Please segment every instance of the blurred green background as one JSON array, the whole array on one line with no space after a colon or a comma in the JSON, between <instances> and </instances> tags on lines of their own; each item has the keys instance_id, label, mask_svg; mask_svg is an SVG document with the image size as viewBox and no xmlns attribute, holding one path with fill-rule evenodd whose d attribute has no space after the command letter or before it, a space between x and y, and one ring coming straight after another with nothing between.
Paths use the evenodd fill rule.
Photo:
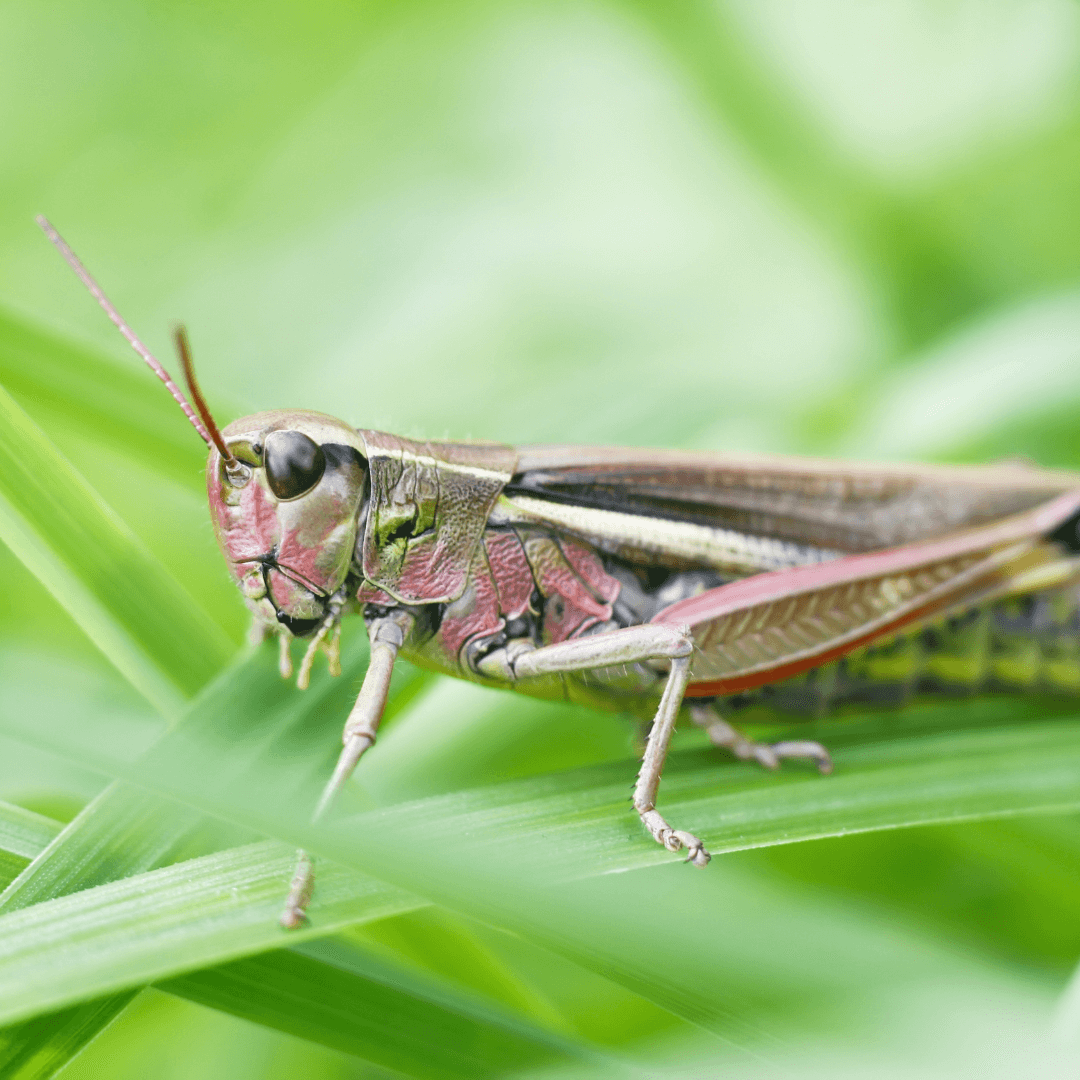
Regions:
<instances>
[{"instance_id":1,"label":"blurred green background","mask_svg":"<svg viewBox=\"0 0 1080 1080\"><path fill-rule=\"evenodd\" d=\"M1080 468L1080 14L1074 0L767 0L558 2L162 3L5 0L0 14L0 382L221 629L221 656L242 643L246 619L214 545L202 491L200 445L32 223L46 212L167 365L171 323L187 322L205 390L223 421L263 408L305 406L403 435L745 449L855 457L990 460L1022 454L1046 465ZM1071 1076L1048 1019L1080 953L1080 827L1065 815L896 831L728 855L714 862L716 908L701 885L694 932L758 943L710 977L752 1032L734 1049L627 988L530 943L478 928L485 950L455 949L433 912L375 923L367 945L613 1053L647 1076ZM86 733L141 748L161 726L23 561L2 547L0 798L66 819L105 787L102 773L36 744L30 729L61 715ZM474 688L437 684L395 722L384 748L401 759L448 715L441 765L398 799L604 761L622 761L631 781L630 730L616 718L531 706ZM147 991L62 1074L66 1077L383 1077L387 1068L163 993ZM812 969L833 963L831 1008L814 1009ZM676 896L684 877L650 869L659 896ZM378 753L364 761L377 795ZM593 1075L580 1063L557 1075Z\"/></svg>"}]
</instances>

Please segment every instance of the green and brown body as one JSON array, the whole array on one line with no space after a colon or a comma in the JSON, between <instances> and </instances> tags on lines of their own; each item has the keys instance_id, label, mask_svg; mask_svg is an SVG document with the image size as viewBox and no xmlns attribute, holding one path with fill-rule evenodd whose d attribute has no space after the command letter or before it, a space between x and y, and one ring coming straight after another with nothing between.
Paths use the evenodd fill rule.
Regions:
<instances>
[{"instance_id":1,"label":"green and brown body","mask_svg":"<svg viewBox=\"0 0 1080 1080\"><path fill-rule=\"evenodd\" d=\"M843 700L900 701L920 692L962 693L984 686L1023 690L1078 690L1075 539L1067 526L1077 511L1080 478L1018 466L976 467L880 466L775 458L609 449L416 442L373 431L355 431L326 416L282 411L236 422L224 434L237 456L253 466L248 491L234 489L212 454L208 486L223 547L256 613L301 631L318 626L332 595L375 612L401 606L415 615L402 654L425 666L482 683L499 684L484 658L516 641L539 648L651 622L692 625L695 647L687 698L717 698L729 712L757 704L814 715ZM614 709L652 713L669 665L657 660L511 680L514 690ZM317 482L301 495L279 500L258 466L260 455L285 431L323 447L326 464ZM772 582L772 595L727 599L749 580ZM889 551L909 553L895 566L880 557Z\"/></svg>"},{"instance_id":2,"label":"green and brown body","mask_svg":"<svg viewBox=\"0 0 1080 1080\"><path fill-rule=\"evenodd\" d=\"M369 669L343 733L344 748L314 814L320 816L375 738L398 654L455 677L654 717L632 802L653 839L702 867L710 858L700 838L669 826L655 806L670 736L683 705L716 745L775 768L783 757L807 757L829 772L829 754L816 742L753 743L723 717L758 704L814 715L848 699L900 701L920 691L967 692L983 687L1074 692L1080 687L1077 615L1080 477L1013 465L978 467L874 465L801 459L567 446L531 447L417 441L355 428L326 415L287 409L245 417L220 432L197 388L184 333L176 335L194 407L133 332L50 223L38 222L128 341L159 376L210 449L206 489L221 551L260 627L281 634L283 675L292 672L287 650L293 636L311 639L297 681L304 687L316 650L326 648L334 671L342 616L362 610L372 645ZM281 923L300 926L313 881L311 860L302 851Z\"/></svg>"}]
</instances>

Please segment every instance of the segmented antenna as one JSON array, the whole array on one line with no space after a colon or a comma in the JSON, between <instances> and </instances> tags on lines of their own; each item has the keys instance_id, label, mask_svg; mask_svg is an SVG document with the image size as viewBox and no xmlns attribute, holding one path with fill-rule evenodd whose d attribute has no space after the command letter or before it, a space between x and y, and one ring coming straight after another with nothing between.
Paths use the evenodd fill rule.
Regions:
<instances>
[{"instance_id":1,"label":"segmented antenna","mask_svg":"<svg viewBox=\"0 0 1080 1080\"><path fill-rule=\"evenodd\" d=\"M226 467L237 464L236 460L228 450L199 393L192 374L188 374L188 381L200 406L199 412L207 422L205 426L181 390L173 381L166 370L150 352L119 314L108 298L71 249L47 219L39 214L35 219L48 238L59 251L130 345L165 385L206 444L210 446L216 446L226 462ZM185 362L185 371L190 363L189 356ZM208 427L214 432L214 439L208 432Z\"/></svg>"},{"instance_id":2,"label":"segmented antenna","mask_svg":"<svg viewBox=\"0 0 1080 1080\"><path fill-rule=\"evenodd\" d=\"M232 472L240 465L226 445L205 401L196 378L186 331L184 325L177 325L174 329L174 337L189 391L200 416L223 460L227 472Z\"/></svg>"}]
</instances>

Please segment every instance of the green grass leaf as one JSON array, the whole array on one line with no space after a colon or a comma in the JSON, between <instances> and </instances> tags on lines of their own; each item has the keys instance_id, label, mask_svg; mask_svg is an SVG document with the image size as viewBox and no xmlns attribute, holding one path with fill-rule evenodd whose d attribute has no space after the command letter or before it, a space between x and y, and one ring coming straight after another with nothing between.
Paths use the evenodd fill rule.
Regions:
<instances>
[{"instance_id":1,"label":"green grass leaf","mask_svg":"<svg viewBox=\"0 0 1080 1080\"><path fill-rule=\"evenodd\" d=\"M17 555L128 681L164 714L176 714L183 699L201 687L234 651L226 636L110 510L8 394L0 388L0 539Z\"/></svg>"},{"instance_id":2,"label":"green grass leaf","mask_svg":"<svg viewBox=\"0 0 1080 1080\"><path fill-rule=\"evenodd\" d=\"M584 1066L604 1064L624 1072L611 1057L576 1040L555 1035L448 982L383 960L345 941L324 939L272 953L266 953L159 983L158 988L247 1019L274 1027L412 1076L445 1078L498 1077L514 1071L560 1061Z\"/></svg>"},{"instance_id":3,"label":"green grass leaf","mask_svg":"<svg viewBox=\"0 0 1080 1080\"><path fill-rule=\"evenodd\" d=\"M294 866L295 851L277 842L264 842L203 857L28 906L0 918L0 1022L11 1023L79 1001L270 948L282 947L347 926L415 908L421 901L396 888L349 870L327 866L313 910L320 925L290 935L277 925L277 915Z\"/></svg>"},{"instance_id":4,"label":"green grass leaf","mask_svg":"<svg viewBox=\"0 0 1080 1080\"><path fill-rule=\"evenodd\" d=\"M75 432L139 461L152 462L155 472L174 481L198 488L205 463L204 447L179 409L157 381L132 355L114 360L0 309L0 383L41 426L68 434ZM127 348L118 337L118 348Z\"/></svg>"},{"instance_id":5,"label":"green grass leaf","mask_svg":"<svg viewBox=\"0 0 1080 1080\"><path fill-rule=\"evenodd\" d=\"M322 943L305 953L287 949L197 971L159 984L160 989L414 1075L448 1076L499 1075L505 1067L522 1067L552 1058L582 1059L598 1056L581 1045L558 1037L436 979L375 958L346 943ZM63 841L53 843L61 830L55 821L0 803L0 850L13 856L39 857L39 873L25 876L20 890L0 899L0 910L27 907L27 901L78 891L168 859L190 828L181 813L164 814L153 799L121 785L113 788L63 831ZM51 1076L126 1006L134 993L123 991L6 1027L0 1033L0 1072L18 1080ZM135 883L152 891L155 885L144 878ZM282 935L271 930L270 940L277 944ZM183 931L198 934L198 927L188 924Z\"/></svg>"},{"instance_id":6,"label":"green grass leaf","mask_svg":"<svg viewBox=\"0 0 1080 1080\"><path fill-rule=\"evenodd\" d=\"M353 917L319 905L362 901L346 870L374 876L410 904L433 902L524 936L628 987L678 1015L729 1036L743 1025L717 997L712 972L726 968L752 980L752 962L731 957L731 942L691 940L671 929L672 914L701 923L700 905L746 903L722 895L730 883L720 858L704 873L681 866L644 836L626 803L631 761L463 791L336 818L317 828L303 824L335 747L315 745L339 727L365 656L361 637L346 643L345 679L337 683L320 673L307 693L280 686L271 649L256 650L209 689L187 718L137 762L114 759L115 773L206 812L309 847L340 865L325 864L308 934L327 934ZM772 777L743 764L721 764L713 752L675 753L662 788L662 806L671 819L701 832L715 853L844 833L1080 807L1080 720L1045 718L1052 705L990 699L959 705L916 708L900 718L850 722L837 728L836 775L827 779L797 767ZM273 862L250 865L251 889L239 885L243 870L212 861L156 871L153 903L139 909L147 886L128 880L53 902L52 915L33 909L0 918L0 939L35 940L36 963L63 952L69 967L38 978L36 995L7 993L4 1009L36 1009L284 944L274 922L290 870L289 852L276 848ZM220 937L213 915L223 898L192 875L205 865L237 886L250 903L229 909L229 931ZM834 993L821 931L813 957L794 966L804 992ZM31 958L20 953L0 965L20 987L34 975ZM113 904L123 905L129 950L119 952ZM649 917L650 903L666 910L661 926ZM790 915L780 914L793 940L799 935ZM70 966L76 949L85 957L83 970ZM63 750L63 732L53 734L53 750ZM206 910L181 902L189 891ZM951 718L954 730L933 732ZM612 873L653 867L647 874ZM374 751L364 767L378 767Z\"/></svg>"},{"instance_id":7,"label":"green grass leaf","mask_svg":"<svg viewBox=\"0 0 1080 1080\"><path fill-rule=\"evenodd\" d=\"M31 862L0 896L0 912L11 912L147 870L182 856L197 840L201 816L120 784L111 785L63 829L50 821L51 830L39 824L35 833L24 838L24 847L33 847ZM138 991L128 987L119 993L98 998L92 995L67 1009L35 1015L32 1019L0 1028L0 1075L16 1080L36 1080L54 1075L128 1005Z\"/></svg>"},{"instance_id":8,"label":"green grass leaf","mask_svg":"<svg viewBox=\"0 0 1080 1080\"><path fill-rule=\"evenodd\" d=\"M60 833L62 826L54 820L8 803L0 802L0 880L5 888Z\"/></svg>"}]
</instances>

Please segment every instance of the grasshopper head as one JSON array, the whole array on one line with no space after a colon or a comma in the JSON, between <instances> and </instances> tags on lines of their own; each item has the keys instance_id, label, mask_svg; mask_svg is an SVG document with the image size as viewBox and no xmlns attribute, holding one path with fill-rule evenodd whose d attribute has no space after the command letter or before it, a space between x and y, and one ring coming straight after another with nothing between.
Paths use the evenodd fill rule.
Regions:
<instances>
[{"instance_id":1,"label":"grasshopper head","mask_svg":"<svg viewBox=\"0 0 1080 1080\"><path fill-rule=\"evenodd\" d=\"M281 623L296 636L310 635L326 617L328 601L344 584L352 561L367 475L362 442L354 429L328 415L298 410L280 410L255 414L229 424L221 433L232 460L212 446L207 467L207 486L212 519L219 543L249 607L265 624Z\"/></svg>"},{"instance_id":2,"label":"grasshopper head","mask_svg":"<svg viewBox=\"0 0 1080 1080\"><path fill-rule=\"evenodd\" d=\"M309 635L325 619L331 597L342 587L349 572L367 475L362 443L354 430L332 417L312 412L288 410L261 413L236 421L220 432L202 396L193 369L186 333L177 326L176 343L191 396L190 402L163 367L131 329L65 241L43 216L37 222L129 343L165 385L210 450L207 472L209 501L218 541L250 607L267 625L279 622L297 636Z\"/></svg>"}]
</instances>

